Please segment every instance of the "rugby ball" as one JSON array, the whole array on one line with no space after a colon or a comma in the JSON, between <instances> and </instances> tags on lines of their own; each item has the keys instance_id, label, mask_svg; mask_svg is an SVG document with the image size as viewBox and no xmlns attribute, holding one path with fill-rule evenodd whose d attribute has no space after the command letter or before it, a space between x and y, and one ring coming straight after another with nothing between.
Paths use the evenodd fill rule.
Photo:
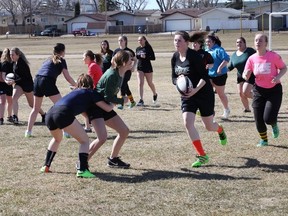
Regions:
<instances>
[{"instance_id":1,"label":"rugby ball","mask_svg":"<svg viewBox=\"0 0 288 216\"><path fill-rule=\"evenodd\" d=\"M15 81L15 77L14 73L8 73L5 78L7 82L8 81Z\"/></svg>"},{"instance_id":2,"label":"rugby ball","mask_svg":"<svg viewBox=\"0 0 288 216\"><path fill-rule=\"evenodd\" d=\"M192 88L193 86L191 80L186 76L179 76L176 81L176 86L177 90L181 95L185 95L189 92L189 88Z\"/></svg>"}]
</instances>

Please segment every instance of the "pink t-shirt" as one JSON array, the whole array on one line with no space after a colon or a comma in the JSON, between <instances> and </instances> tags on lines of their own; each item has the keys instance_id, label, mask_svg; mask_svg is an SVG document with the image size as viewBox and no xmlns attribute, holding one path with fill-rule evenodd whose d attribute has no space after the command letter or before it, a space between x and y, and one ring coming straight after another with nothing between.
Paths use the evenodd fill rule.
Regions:
<instances>
[{"instance_id":1,"label":"pink t-shirt","mask_svg":"<svg viewBox=\"0 0 288 216\"><path fill-rule=\"evenodd\" d=\"M278 75L278 70L286 66L285 65L285 64L280 56L276 53L272 51L267 51L265 55L264 56L260 56L256 53L249 57L246 63L244 71L248 70L253 72L256 78L255 77L255 82L257 86L259 86L263 88L272 88L278 83L273 83L271 82L274 77Z\"/></svg>"}]
</instances>

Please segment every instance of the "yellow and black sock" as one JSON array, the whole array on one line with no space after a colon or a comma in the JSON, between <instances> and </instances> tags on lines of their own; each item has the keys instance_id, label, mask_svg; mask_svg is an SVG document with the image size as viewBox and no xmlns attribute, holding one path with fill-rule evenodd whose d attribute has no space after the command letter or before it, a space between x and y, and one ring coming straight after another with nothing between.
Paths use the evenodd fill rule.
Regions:
<instances>
[{"instance_id":1,"label":"yellow and black sock","mask_svg":"<svg viewBox=\"0 0 288 216\"><path fill-rule=\"evenodd\" d=\"M268 140L267 131L263 132L259 132L259 135L261 139L267 142Z\"/></svg>"},{"instance_id":2,"label":"yellow and black sock","mask_svg":"<svg viewBox=\"0 0 288 216\"><path fill-rule=\"evenodd\" d=\"M131 103L135 103L134 99L132 95L133 94L129 95L128 94L128 99L129 99Z\"/></svg>"}]
</instances>

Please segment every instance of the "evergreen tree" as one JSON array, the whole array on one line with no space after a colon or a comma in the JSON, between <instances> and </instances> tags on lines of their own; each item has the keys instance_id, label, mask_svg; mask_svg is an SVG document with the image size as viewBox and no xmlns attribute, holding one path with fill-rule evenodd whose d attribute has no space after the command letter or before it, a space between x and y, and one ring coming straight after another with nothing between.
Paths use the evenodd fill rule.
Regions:
<instances>
[{"instance_id":1,"label":"evergreen tree","mask_svg":"<svg viewBox=\"0 0 288 216\"><path fill-rule=\"evenodd\" d=\"M80 2L79 1L75 3L75 10L74 17L76 17L80 15Z\"/></svg>"}]
</instances>

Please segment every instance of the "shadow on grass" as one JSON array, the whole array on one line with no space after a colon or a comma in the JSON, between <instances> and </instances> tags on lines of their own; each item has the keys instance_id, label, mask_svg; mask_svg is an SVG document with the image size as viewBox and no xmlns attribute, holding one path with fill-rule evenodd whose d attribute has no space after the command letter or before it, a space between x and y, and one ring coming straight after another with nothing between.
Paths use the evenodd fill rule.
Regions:
<instances>
[{"instance_id":1,"label":"shadow on grass","mask_svg":"<svg viewBox=\"0 0 288 216\"><path fill-rule=\"evenodd\" d=\"M105 181L111 182L132 183L140 183L150 181L154 181L171 179L175 179L186 178L198 180L260 180L260 178L240 177L234 177L229 175L215 174L211 173L207 173L191 170L185 168L181 168L183 172L169 171L158 170L144 169L139 169L143 171L142 174L137 175L133 174L126 174L120 173L122 174L110 173L94 173L97 177L99 179Z\"/></svg>"},{"instance_id":2,"label":"shadow on grass","mask_svg":"<svg viewBox=\"0 0 288 216\"><path fill-rule=\"evenodd\" d=\"M262 171L267 172L275 172L284 173L288 172L288 165L284 164L285 165L269 164L262 163L258 160L253 158L242 157L238 157L246 160L245 164L242 166L222 166L220 167L231 168L242 168L240 169L247 168L260 168ZM288 147L285 148L288 149ZM274 147L276 147L275 145ZM278 145L277 147L279 147ZM284 147L283 145L282 147Z\"/></svg>"}]
</instances>

